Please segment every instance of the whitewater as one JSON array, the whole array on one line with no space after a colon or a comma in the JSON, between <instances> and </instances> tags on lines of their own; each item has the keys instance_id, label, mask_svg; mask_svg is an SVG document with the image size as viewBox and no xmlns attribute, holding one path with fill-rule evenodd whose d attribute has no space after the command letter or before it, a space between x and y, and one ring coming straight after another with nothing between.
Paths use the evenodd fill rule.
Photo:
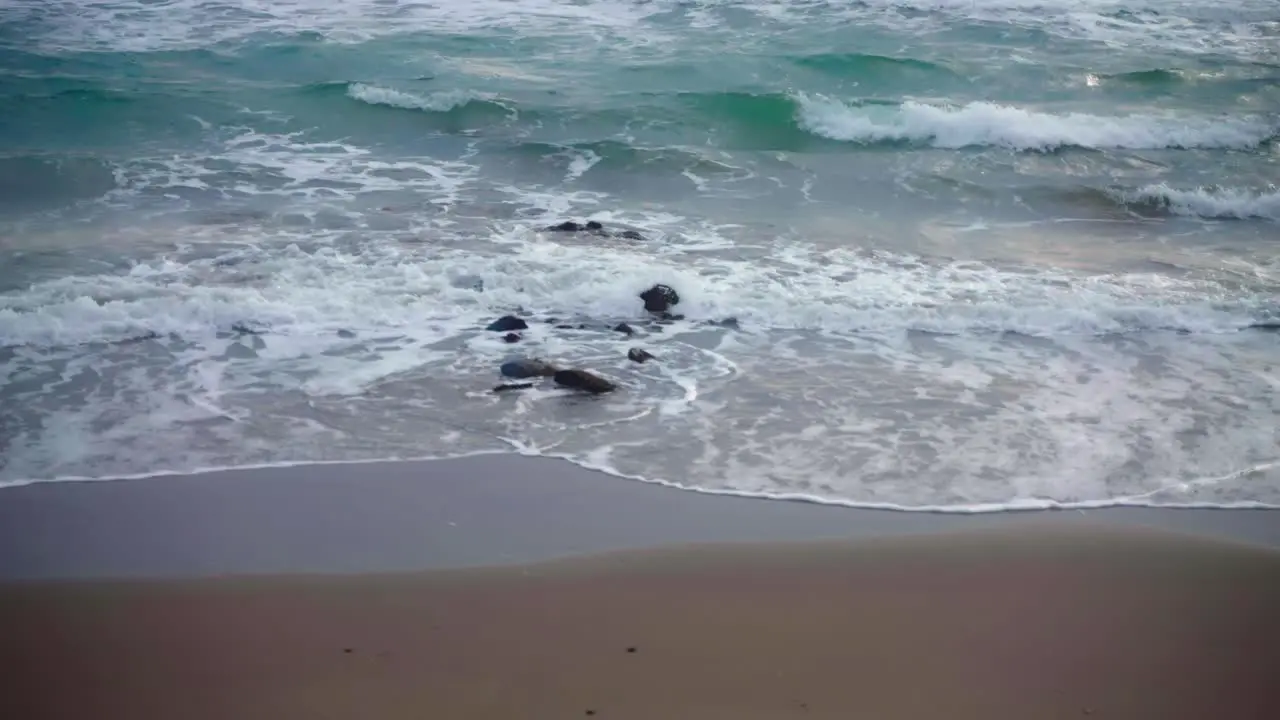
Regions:
<instances>
[{"instance_id":1,"label":"whitewater","mask_svg":"<svg viewBox=\"0 0 1280 720\"><path fill-rule=\"evenodd\" d=\"M0 484L131 477L236 467L513 453L553 456L624 478L702 491L873 507L956 512L1119 505L1280 507L1280 8L1268 0L868 0L626 0L470 2L115 0L77 3L9 2L0 11ZM593 398L545 384L494 394L503 361L527 357L594 370L619 388ZM637 295L657 282L679 290L678 318L658 322ZM509 313L529 323L515 343L484 328ZM548 231L564 221L598 221L609 233ZM639 365L626 357L637 346L658 359Z\"/></svg>"}]
</instances>

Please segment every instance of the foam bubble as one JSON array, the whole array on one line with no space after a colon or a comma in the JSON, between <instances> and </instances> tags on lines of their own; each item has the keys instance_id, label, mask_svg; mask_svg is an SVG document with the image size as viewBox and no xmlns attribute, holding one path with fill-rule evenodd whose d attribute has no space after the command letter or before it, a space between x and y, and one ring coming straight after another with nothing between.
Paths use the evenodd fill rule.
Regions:
<instances>
[{"instance_id":1,"label":"foam bubble","mask_svg":"<svg viewBox=\"0 0 1280 720\"><path fill-rule=\"evenodd\" d=\"M1115 148L1140 149L1184 148L1253 149L1277 134L1276 125L1254 118L1219 118L1160 115L1097 116L1084 113L1050 114L986 102L975 102L956 107L907 102L891 109L880 106L855 107L821 96L800 96L800 122L808 131L837 140L865 143L900 141L923 143L942 148L989 146L1026 150L1047 150L1067 146L1098 149Z\"/></svg>"}]
</instances>

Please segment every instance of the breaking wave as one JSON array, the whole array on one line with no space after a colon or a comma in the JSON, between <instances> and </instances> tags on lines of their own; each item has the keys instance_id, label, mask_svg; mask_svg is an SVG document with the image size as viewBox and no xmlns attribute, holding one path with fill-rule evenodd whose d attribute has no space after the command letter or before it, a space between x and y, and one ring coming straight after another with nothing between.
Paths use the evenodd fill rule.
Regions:
<instances>
[{"instance_id":1,"label":"breaking wave","mask_svg":"<svg viewBox=\"0 0 1280 720\"><path fill-rule=\"evenodd\" d=\"M1239 219L1260 218L1280 221L1280 190L1274 186L1264 191L1235 188L1203 187L1191 189L1178 189L1162 183L1143 187L1136 190L1116 192L1116 198L1127 205L1160 210L1179 215L1216 219Z\"/></svg>"},{"instance_id":2,"label":"breaking wave","mask_svg":"<svg viewBox=\"0 0 1280 720\"><path fill-rule=\"evenodd\" d=\"M1189 116L1172 114L1136 114L1121 116L1103 116L1081 113L1054 114L985 102L973 102L958 106L940 106L911 101L895 106L856 106L820 96L799 97L799 121L806 130L831 139L860 143L903 142L927 144L939 148L986 146L1045 151L1068 147L1095 149L1186 149L1195 148L1245 150L1255 148L1276 136L1276 124L1258 118Z\"/></svg>"}]
</instances>

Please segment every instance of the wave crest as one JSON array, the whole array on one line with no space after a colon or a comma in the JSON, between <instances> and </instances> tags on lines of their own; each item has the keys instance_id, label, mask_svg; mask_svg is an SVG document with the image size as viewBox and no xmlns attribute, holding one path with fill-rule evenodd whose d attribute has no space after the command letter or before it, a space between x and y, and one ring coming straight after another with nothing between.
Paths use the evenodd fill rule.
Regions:
<instances>
[{"instance_id":1,"label":"wave crest","mask_svg":"<svg viewBox=\"0 0 1280 720\"><path fill-rule=\"evenodd\" d=\"M1173 214L1215 219L1239 219L1260 218L1280 221L1280 189L1273 186L1264 191L1235 188L1203 187L1191 189L1178 189L1163 183L1115 193L1116 198L1124 204L1164 210Z\"/></svg>"},{"instance_id":2,"label":"wave crest","mask_svg":"<svg viewBox=\"0 0 1280 720\"><path fill-rule=\"evenodd\" d=\"M1171 114L1153 115L1101 116L1084 113L1051 114L987 102L975 102L956 107L930 105L910 100L897 106L852 106L826 97L798 97L800 126L814 134L837 140L861 143L898 142L922 143L941 148L987 146L1046 151L1067 147L1095 149L1222 149L1245 150L1255 148L1275 137L1277 126L1257 118L1180 116Z\"/></svg>"}]
</instances>

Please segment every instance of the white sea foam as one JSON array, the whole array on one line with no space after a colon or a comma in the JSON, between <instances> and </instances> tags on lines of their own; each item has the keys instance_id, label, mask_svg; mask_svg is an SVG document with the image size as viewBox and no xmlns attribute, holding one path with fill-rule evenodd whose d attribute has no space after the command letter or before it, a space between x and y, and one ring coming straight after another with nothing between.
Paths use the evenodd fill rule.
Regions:
<instances>
[{"instance_id":1,"label":"white sea foam","mask_svg":"<svg viewBox=\"0 0 1280 720\"><path fill-rule=\"evenodd\" d=\"M1210 188L1178 189L1162 183L1127 191L1115 191L1115 195L1121 202L1162 207L1175 214L1208 218L1234 218L1238 219L1257 218L1280 220L1280 189L1273 188L1263 191L1234 188Z\"/></svg>"},{"instance_id":2,"label":"white sea foam","mask_svg":"<svg viewBox=\"0 0 1280 720\"><path fill-rule=\"evenodd\" d=\"M675 479L702 490L872 506L980 508L1105 504L1132 498L1153 503L1273 502L1265 483L1242 497L1230 473L1265 463L1275 444L1272 418L1280 393L1248 368L1264 368L1272 350L1265 335L1233 332L1266 308L1266 294L1251 299L1208 282L1147 275L1088 275L819 248L782 240L752 261L686 254L676 234L653 248L582 244L518 224L493 246L315 246L264 237L223 257L156 259L123 274L82 275L46 281L0 297L0 342L16 354L5 362L6 412L41 413L9 446L0 480L76 475L93 476L257 463L451 454L514 447L606 466L623 475ZM738 317L743 330L710 334L694 321L628 340L606 330L564 331L536 321L516 348L480 328L517 305L538 314L635 321L640 288L658 280L676 286L691 320ZM597 402L554 391L505 396L487 394L503 358L524 353L590 366L620 383L621 391ZM1096 339L1092 332L1178 326L1193 334L1147 333L1131 340ZM655 352L660 364L636 366L624 358L633 341ZM162 334L149 342L105 347L82 344L149 332ZM219 228L202 228L193 244L217 247ZM225 334L236 323L267 330L260 337ZM1022 340L976 331L1012 329L1039 336ZM911 327L963 333L946 337L905 334ZM691 247L715 245L693 236Z\"/></svg>"},{"instance_id":3,"label":"white sea foam","mask_svg":"<svg viewBox=\"0 0 1280 720\"><path fill-rule=\"evenodd\" d=\"M1053 114L986 102L975 102L956 107L939 106L910 101L894 107L876 106L854 107L823 96L799 96L801 125L811 132L837 140L865 143L900 141L924 143L943 148L975 146L1005 147L1022 150L1047 150L1067 146L1101 149L1112 148L1142 149L1195 148L1250 149L1277 135L1275 123L1258 118L1222 118L1181 116L1172 114L1156 115L1099 116L1082 113Z\"/></svg>"},{"instance_id":4,"label":"white sea foam","mask_svg":"<svg viewBox=\"0 0 1280 720\"><path fill-rule=\"evenodd\" d=\"M1220 305L1220 291L1212 283L1139 274L1086 275L1046 269L1004 270L968 262L935 264L904 256L870 256L847 249L825 250L779 241L767 257L690 266L675 245L657 256L647 250L559 244L516 229L519 242L495 246L506 251L478 252L473 248L377 249L357 252L335 248L299 249L283 234L256 251L235 250L232 268L218 258L140 263L125 275L71 276L38 283L22 293L0 295L0 344L55 345L121 339L154 333L201 336L247 322L285 333L330 333L342 328L400 328L472 322L517 306L553 313L577 312L601 318L634 315L635 295L648 283L664 281L682 289L682 310L695 319L716 320L731 316L756 327L849 331L1017 332L1030 335L1089 334L1163 328L1205 332L1235 332L1269 309L1265 296Z\"/></svg>"},{"instance_id":5,"label":"white sea foam","mask_svg":"<svg viewBox=\"0 0 1280 720\"><path fill-rule=\"evenodd\" d=\"M142 157L122 162L115 167L116 190L105 199L130 204L138 193L167 196L178 188L205 189L218 196L268 195L304 199L349 199L368 192L414 192L432 202L447 205L457 201L463 189L475 179L475 168L467 163L406 155L390 159L379 158L366 148L343 142L318 142L306 140L303 133L267 133L241 128L226 139L220 152Z\"/></svg>"}]
</instances>

